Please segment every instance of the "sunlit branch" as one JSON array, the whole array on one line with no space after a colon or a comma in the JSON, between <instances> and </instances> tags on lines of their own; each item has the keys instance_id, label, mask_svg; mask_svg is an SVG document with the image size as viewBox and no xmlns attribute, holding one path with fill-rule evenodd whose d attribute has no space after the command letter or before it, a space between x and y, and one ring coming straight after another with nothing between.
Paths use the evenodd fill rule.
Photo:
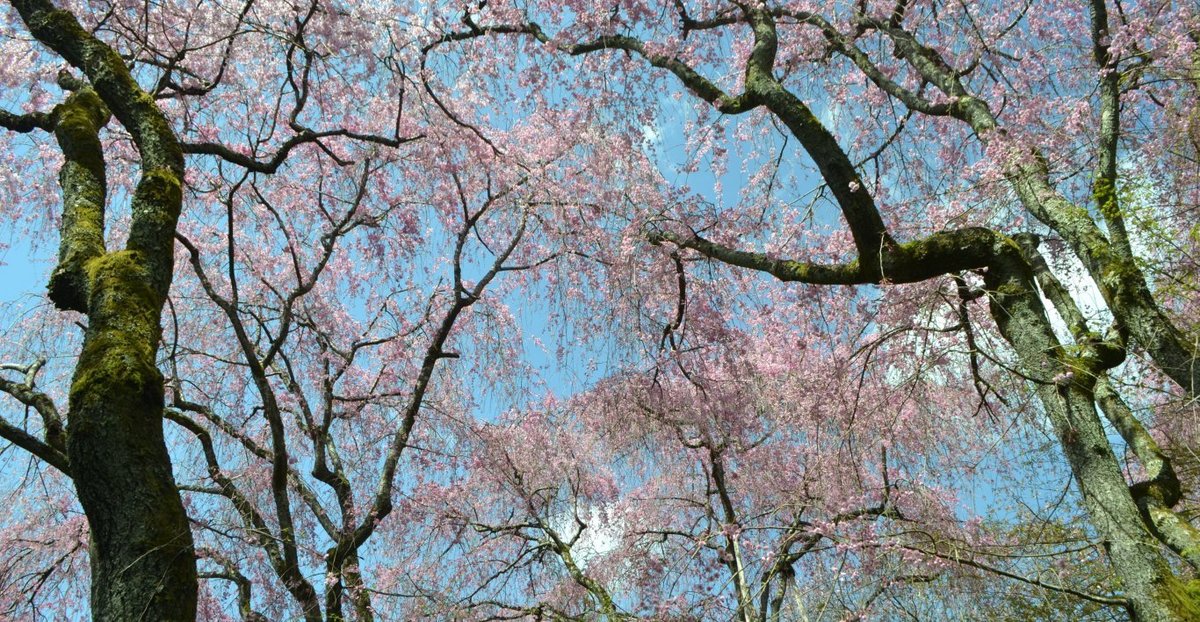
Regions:
<instances>
[{"instance_id":1,"label":"sunlit branch","mask_svg":"<svg viewBox=\"0 0 1200 622\"><path fill-rule=\"evenodd\" d=\"M0 418L0 437L23 449L57 469L64 474L70 476L70 466L67 456L62 452L53 448L41 440L21 428L13 425L4 419ZM1 386L0 390L4 390Z\"/></svg>"},{"instance_id":2,"label":"sunlit branch","mask_svg":"<svg viewBox=\"0 0 1200 622\"><path fill-rule=\"evenodd\" d=\"M902 545L903 548L929 556L952 562L1053 591L1064 593L1088 601L1106 605L1125 608L1130 603L1124 598L1094 594L1052 582L1046 581L1033 576L1022 576L974 559L969 551L961 551L951 543L951 549L949 553L936 550L930 550L916 546Z\"/></svg>"}]
</instances>

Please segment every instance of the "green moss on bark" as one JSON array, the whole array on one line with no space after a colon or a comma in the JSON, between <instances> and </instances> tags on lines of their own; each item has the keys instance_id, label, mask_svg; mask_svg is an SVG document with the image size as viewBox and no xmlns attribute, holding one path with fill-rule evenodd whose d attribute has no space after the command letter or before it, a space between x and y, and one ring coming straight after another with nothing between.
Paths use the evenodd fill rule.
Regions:
<instances>
[{"instance_id":1,"label":"green moss on bark","mask_svg":"<svg viewBox=\"0 0 1200 622\"><path fill-rule=\"evenodd\" d=\"M63 212L59 258L48 287L50 297L59 308L85 312L88 293L88 283L83 272L86 261L104 254L104 227L106 192L105 162L98 132L109 120L109 112L93 90L85 87L67 98L54 112L56 138L65 158L58 178L63 194Z\"/></svg>"},{"instance_id":2,"label":"green moss on bark","mask_svg":"<svg viewBox=\"0 0 1200 622\"><path fill-rule=\"evenodd\" d=\"M175 484L163 436L163 378L155 363L160 327L161 298L147 277L144 255L134 251L120 251L87 262L89 324L71 388L67 451L74 464L87 466L74 470L75 483L93 533L93 614L96 619L122 620L137 619L144 611L157 620L194 620L196 576L190 530Z\"/></svg>"},{"instance_id":3,"label":"green moss on bark","mask_svg":"<svg viewBox=\"0 0 1200 622\"><path fill-rule=\"evenodd\" d=\"M1167 603L1171 610L1179 620L1200 620L1200 581L1195 580L1185 581L1178 578L1168 570L1164 569L1163 577L1158 586L1158 593L1163 602Z\"/></svg>"},{"instance_id":4,"label":"green moss on bark","mask_svg":"<svg viewBox=\"0 0 1200 622\"><path fill-rule=\"evenodd\" d=\"M124 61L114 50L81 27L75 16L45 0L12 0L13 5L33 36L86 75L95 92L83 88L58 111L63 149L74 168L64 173L65 210L79 209L86 222L65 218L66 261L51 289L63 291L55 303L87 313L89 324L71 388L67 446L74 481L92 532L92 618L99 620L195 620L198 587L192 538L163 438L163 379L154 362L161 333L160 315L172 277L174 228L182 206L183 154L169 123L152 98L137 85ZM104 164L97 133L107 116L104 105L130 133L138 147L143 177L134 195L131 234L126 251L105 254L103 247Z\"/></svg>"}]
</instances>

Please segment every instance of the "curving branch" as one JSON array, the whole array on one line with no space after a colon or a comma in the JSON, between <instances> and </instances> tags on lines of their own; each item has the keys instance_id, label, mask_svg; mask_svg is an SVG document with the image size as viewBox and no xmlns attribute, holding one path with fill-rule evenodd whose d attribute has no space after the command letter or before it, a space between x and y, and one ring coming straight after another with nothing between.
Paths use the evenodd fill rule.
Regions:
<instances>
[{"instance_id":1,"label":"curving branch","mask_svg":"<svg viewBox=\"0 0 1200 622\"><path fill-rule=\"evenodd\" d=\"M201 572L198 578L211 580L216 579L232 582L236 586L238 611L242 618L243 622L269 622L267 618L253 609L251 601L253 584L237 567L233 561L215 551L208 550L203 552L204 557L211 560L220 566L221 570L214 572Z\"/></svg>"},{"instance_id":2,"label":"curving branch","mask_svg":"<svg viewBox=\"0 0 1200 622\"><path fill-rule=\"evenodd\" d=\"M1013 242L1001 234L986 228L965 228L952 231L939 232L920 240L897 245L894 249L883 253L876 265L865 265L859 260L838 264L815 263L777 258L768 254L740 250L710 241L696 234L684 236L671 232L653 232L647 235L650 244L670 243L678 247L691 249L707 257L735 266L767 273L782 281L826 285L852 285L878 283L914 283L947 274L987 267L998 254L1015 250Z\"/></svg>"},{"instance_id":3,"label":"curving branch","mask_svg":"<svg viewBox=\"0 0 1200 622\"><path fill-rule=\"evenodd\" d=\"M669 71L701 99L712 104L723 114L739 114L764 106L784 123L810 156L830 188L850 229L863 265L868 273L876 271L879 254L895 247L875 203L853 163L832 134L816 117L806 103L785 88L773 73L778 46L778 37L774 15L764 8L752 8L742 7L741 21L752 27L755 43L745 65L745 93L732 97L678 57L649 51L643 41L629 35L606 35L584 42L565 44L553 42L536 23L479 26L468 20L469 30L447 33L424 48L426 54L441 44L499 34L514 34L530 36L569 55L579 55L616 50L637 54L654 66Z\"/></svg>"},{"instance_id":4,"label":"curving branch","mask_svg":"<svg viewBox=\"0 0 1200 622\"><path fill-rule=\"evenodd\" d=\"M302 145L313 144L320 146L321 139L343 137L382 145L394 148L424 138L424 134L408 137L389 137L355 132L343 129L316 131L300 127L297 134L283 142L273 155L265 159L258 159L235 150L227 146L212 142L183 142L182 149L185 154L198 155L212 155L255 173L273 174L285 163L293 150Z\"/></svg>"},{"instance_id":5,"label":"curving branch","mask_svg":"<svg viewBox=\"0 0 1200 622\"><path fill-rule=\"evenodd\" d=\"M62 454L65 461L66 445L66 435L62 418L56 406L49 396L36 389L36 376L47 362L45 358L39 358L29 365L0 364L0 370L15 371L23 375L22 381L16 382L0 377L0 391L7 393L23 404L33 408L41 417L44 431L45 441L49 448Z\"/></svg>"}]
</instances>

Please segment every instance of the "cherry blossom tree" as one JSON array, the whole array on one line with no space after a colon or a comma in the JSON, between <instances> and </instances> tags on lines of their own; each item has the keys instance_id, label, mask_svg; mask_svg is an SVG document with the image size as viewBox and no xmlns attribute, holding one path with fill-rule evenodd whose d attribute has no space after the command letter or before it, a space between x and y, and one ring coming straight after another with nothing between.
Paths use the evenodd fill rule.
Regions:
<instances>
[{"instance_id":1,"label":"cherry blossom tree","mask_svg":"<svg viewBox=\"0 0 1200 622\"><path fill-rule=\"evenodd\" d=\"M91 613L95 619L209 619L237 612L246 619L372 619L374 594L393 585L387 574L415 551L396 547L407 534L395 503L426 477L424 452L437 452L443 422L470 415L471 392L514 374L506 293L564 251L553 217L601 153L579 147L594 121L589 114L545 114L489 137L465 127L426 85L416 25L393 13L348 12L328 5L124 6L56 8L37 3L6 13L7 83L28 86L28 93L11 94L2 118L14 165L5 185L14 218L55 225L39 211L62 214L62 252L50 287L53 305L36 308L5 355L30 361L6 363L3 390L42 418L5 420L4 437L56 469L49 500L6 527L18 555L3 581L9 615L39 615L49 597L79 604L89 585L77 575L83 548L93 562ZM140 246L114 255L105 251L125 238L143 244L151 224L161 245L152 272L105 280L94 263L150 257ZM172 195L135 181L153 173L147 162L169 165L179 191ZM26 169L43 159L64 161L60 193ZM98 367L136 375L141 385L115 385L90 370ZM84 529L60 475L74 485L87 517ZM40 132L59 137L58 152L24 140ZM139 337L127 353L101 329ZM75 324L86 325L82 357L76 358ZM154 285L144 309L126 299ZM114 421L125 436L114 440L103 432ZM133 292L100 295L113 283ZM78 120L84 138L64 134ZM126 397L142 400L114 413ZM153 474L158 488L136 484ZM41 527L69 517L59 530Z\"/></svg>"},{"instance_id":2,"label":"cherry blossom tree","mask_svg":"<svg viewBox=\"0 0 1200 622\"><path fill-rule=\"evenodd\" d=\"M143 619L738 619L865 619L924 609L926 618L984 606L1158 621L1196 617L1195 437L1196 206L1200 201L1199 13L1185 3L707 2L360 4L349 2L14 2L1 13L0 125L7 155L0 210L40 247L59 241L47 302L14 313L0 357L4 439L35 457L26 476L6 470L16 510L0 534L11 561L0 567L0 604L8 615Z\"/></svg>"},{"instance_id":3,"label":"cherry blossom tree","mask_svg":"<svg viewBox=\"0 0 1200 622\"><path fill-rule=\"evenodd\" d=\"M130 74L122 59L66 13L43 1L12 5L32 35L88 77L87 85L66 71L57 84L71 93L54 110L3 116L4 127L20 131L41 130L54 133L63 157L59 178L63 197L60 258L50 283L49 296L58 308L83 313L89 320L70 389L69 418L66 428L52 400L34 390L33 382L42 360L24 367L24 383L5 382L6 391L42 415L43 439L35 438L23 429L6 424L5 436L71 477L89 519L92 563L93 611L99 620L150 616L171 619L194 609L196 578L191 535L162 435L163 379L154 360L161 334L160 316L173 275L173 236L182 201L184 162L179 143L165 116ZM134 141L142 169L130 200L131 217L123 250L108 252L105 243L106 170L99 132L114 115Z\"/></svg>"},{"instance_id":4,"label":"cherry blossom tree","mask_svg":"<svg viewBox=\"0 0 1200 622\"><path fill-rule=\"evenodd\" d=\"M1196 199L1194 76L1197 64L1196 8L1164 3L1129 7L1105 2L961 5L903 1L872 3L626 3L537 12L518 4L494 3L461 13L462 27L441 37L441 45L516 36L597 71L623 76L654 69L675 79L699 103L698 124L722 127L738 116L750 116L736 131L796 140L821 177L825 198L838 208L847 235L819 238L803 216L783 216L774 230L746 229L735 216L697 217L685 209L647 205L649 241L787 281L819 286L901 285L955 278L965 320L971 300L986 296L992 321L1012 357L1003 364L1031 384L1057 438L1134 619L1189 619L1197 615L1194 593L1177 566L1192 566L1197 532L1178 509L1182 490L1169 456L1132 411L1109 377L1133 349L1145 359L1121 369L1145 369L1146 383L1189 400L1197 388L1194 341L1187 337L1188 319L1174 314L1192 295L1156 297L1157 283L1135 250L1137 203L1130 191L1145 178L1155 186L1154 215L1178 236ZM1048 265L1041 248L1055 244L1053 259L1074 260L1103 298L1109 329L1099 330ZM1129 484L1100 413L1137 457L1140 474ZM764 214L778 203L752 186L734 207ZM813 102L832 102L855 119L822 121ZM594 86L615 99L641 76ZM966 320L960 326L972 358L978 354ZM1047 303L1067 328L1056 334ZM916 152L925 145L942 145L936 156ZM981 400L987 401L987 383L976 376ZM768 251L757 250L746 238L760 238Z\"/></svg>"}]
</instances>

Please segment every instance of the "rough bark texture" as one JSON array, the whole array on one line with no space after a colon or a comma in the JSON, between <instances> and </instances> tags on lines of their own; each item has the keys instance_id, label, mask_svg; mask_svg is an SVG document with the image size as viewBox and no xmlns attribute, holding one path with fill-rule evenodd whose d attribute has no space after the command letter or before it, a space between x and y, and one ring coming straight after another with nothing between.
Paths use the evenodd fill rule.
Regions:
<instances>
[{"instance_id":1,"label":"rough bark texture","mask_svg":"<svg viewBox=\"0 0 1200 622\"><path fill-rule=\"evenodd\" d=\"M1200 606L1191 590L1175 576L1161 555L1159 543L1145 526L1096 411L1093 374L1077 368L1064 355L1033 285L1033 277L1020 255L1015 253L1013 258L1002 257L988 270L987 287L991 293L991 312L1000 330L1016 351L1027 375L1034 379L1038 394L1065 454L1090 516L1116 573L1120 577L1123 593L1134 619L1146 622L1200 620Z\"/></svg>"},{"instance_id":2,"label":"rough bark texture","mask_svg":"<svg viewBox=\"0 0 1200 622\"><path fill-rule=\"evenodd\" d=\"M898 283L922 281L947 273L984 268L994 321L1017 353L1025 375L1033 381L1112 564L1133 619L1146 622L1200 620L1200 603L1195 588L1176 577L1162 554L1163 533L1180 533L1168 518L1170 499L1147 504L1153 495L1139 494L1140 505L1132 496L1096 411L1095 378L1115 362L1101 341L1080 332L1090 356L1069 356L1054 334L1036 288L1034 272L1017 242L989 229L973 228L943 232L905 244L897 244L883 229L872 201L864 193L838 194L855 177L843 150L796 96L785 90L771 73L775 33L768 17L753 10L747 20L754 26L757 45L747 64L747 98L752 105L762 105L782 119L816 163L832 189L858 244L859 258L846 264L830 265L780 260L715 244L700 237L658 233L651 235L651 242L670 242L732 265L763 271L783 280L821 284ZM1113 285L1124 294L1105 297L1133 335L1151 351L1154 340L1147 338L1162 321L1138 322L1139 312L1156 313L1157 307L1136 295L1137 287ZM1027 183L1045 176L1029 174L1015 176L1015 184L1025 203L1065 202L1056 195L1038 191ZM1104 256L1108 261L1098 262L1098 271L1124 264L1103 245L1079 249L1084 257ZM981 117L979 129L989 131L994 128L990 115L974 110ZM1167 357L1163 365L1170 374L1174 359ZM1185 375L1177 378L1184 387L1193 386ZM1144 284L1144 279L1122 278L1123 282ZM1174 548L1182 548L1178 542L1166 542ZM871 239L875 248L865 249Z\"/></svg>"},{"instance_id":3,"label":"rough bark texture","mask_svg":"<svg viewBox=\"0 0 1200 622\"><path fill-rule=\"evenodd\" d=\"M120 251L89 261L88 329L71 388L68 427L68 448L76 488L92 529L92 611L94 620L195 620L197 578L191 533L175 483L162 433L163 379L155 364L161 300L147 285L148 276L136 252Z\"/></svg>"}]
</instances>

